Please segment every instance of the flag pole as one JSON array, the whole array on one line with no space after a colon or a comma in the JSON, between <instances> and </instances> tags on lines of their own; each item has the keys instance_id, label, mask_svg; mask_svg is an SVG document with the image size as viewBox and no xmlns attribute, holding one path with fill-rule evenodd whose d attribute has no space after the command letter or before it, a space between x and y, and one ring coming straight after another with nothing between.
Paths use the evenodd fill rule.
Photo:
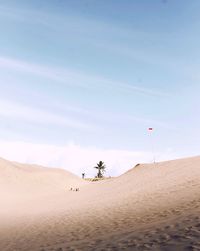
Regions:
<instances>
[{"instance_id":1,"label":"flag pole","mask_svg":"<svg viewBox=\"0 0 200 251\"><path fill-rule=\"evenodd\" d=\"M149 127L148 130L150 134L151 142L152 151L153 157L153 163L155 164L156 163L155 152L153 138L153 130L155 130L151 127Z\"/></svg>"}]
</instances>

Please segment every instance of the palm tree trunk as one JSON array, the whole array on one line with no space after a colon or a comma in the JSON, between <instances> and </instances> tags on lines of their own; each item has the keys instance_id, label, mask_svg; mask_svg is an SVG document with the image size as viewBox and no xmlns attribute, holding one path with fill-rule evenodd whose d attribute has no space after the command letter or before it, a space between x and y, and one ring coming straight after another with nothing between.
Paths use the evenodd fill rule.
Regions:
<instances>
[{"instance_id":1,"label":"palm tree trunk","mask_svg":"<svg viewBox=\"0 0 200 251\"><path fill-rule=\"evenodd\" d=\"M98 178L101 178L101 169L98 169Z\"/></svg>"}]
</instances>

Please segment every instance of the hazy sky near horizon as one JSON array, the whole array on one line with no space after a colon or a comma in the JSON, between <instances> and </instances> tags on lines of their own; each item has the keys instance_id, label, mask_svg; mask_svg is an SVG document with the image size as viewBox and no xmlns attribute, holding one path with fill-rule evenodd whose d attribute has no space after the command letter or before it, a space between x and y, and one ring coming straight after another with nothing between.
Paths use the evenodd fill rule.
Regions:
<instances>
[{"instance_id":1,"label":"hazy sky near horizon","mask_svg":"<svg viewBox=\"0 0 200 251\"><path fill-rule=\"evenodd\" d=\"M172 0L118 0L94 0L24 1L0 0L0 145L0 155L8 159L52 166L60 166L78 174L83 171L91 175L91 166L101 159L105 161L110 169L109 175L117 175L128 169L137 162L152 161L153 150L157 160L161 160L199 154L200 144L200 118L199 114L200 106L200 75L199 71L200 61L200 1ZM153 134L149 134L148 127L154 127Z\"/></svg>"}]
</instances>

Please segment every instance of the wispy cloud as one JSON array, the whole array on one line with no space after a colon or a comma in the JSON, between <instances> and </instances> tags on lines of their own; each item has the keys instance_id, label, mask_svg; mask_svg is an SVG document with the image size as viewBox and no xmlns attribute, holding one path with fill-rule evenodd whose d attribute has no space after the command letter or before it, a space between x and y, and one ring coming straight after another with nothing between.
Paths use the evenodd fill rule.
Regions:
<instances>
[{"instance_id":1,"label":"wispy cloud","mask_svg":"<svg viewBox=\"0 0 200 251\"><path fill-rule=\"evenodd\" d=\"M57 82L64 83L71 85L75 84L79 86L86 86L83 82L85 83L84 78L84 76L79 76L80 74L64 69L59 69L55 67L48 67L38 64L36 64L17 59L6 57L0 57L0 68L8 69L13 71L32 74L41 77L47 78Z\"/></svg>"},{"instance_id":2,"label":"wispy cloud","mask_svg":"<svg viewBox=\"0 0 200 251\"><path fill-rule=\"evenodd\" d=\"M161 37L159 33L151 33L137 29L129 28L125 25L115 25L110 22L108 23L101 19L94 18L89 18L85 16L77 15L77 13L72 13L71 11L65 15L58 15L55 13L42 11L41 9L31 9L12 7L12 8L5 5L0 5L0 10L1 16L11 18L15 20L38 24L46 26L58 31L72 31L77 33L80 35L82 34L86 39L88 38L95 40L93 33L101 35L104 34L106 38L121 37L124 39L135 39L140 40L147 39L151 38L153 40L157 40ZM162 36L163 36L167 33L163 31ZM31 18L36 17L38 18Z\"/></svg>"},{"instance_id":3,"label":"wispy cloud","mask_svg":"<svg viewBox=\"0 0 200 251\"><path fill-rule=\"evenodd\" d=\"M105 78L101 76L90 75L79 71L66 69L55 67L46 66L38 64L35 64L21 60L7 57L0 57L0 69L8 69L13 71L32 74L37 76L42 77L64 84L73 86L77 86L91 89L102 88L112 88L119 91L124 90L131 91L137 93L144 94L150 96L161 96L165 97L168 94L155 90L146 88L128 84L119 82Z\"/></svg>"},{"instance_id":4,"label":"wispy cloud","mask_svg":"<svg viewBox=\"0 0 200 251\"><path fill-rule=\"evenodd\" d=\"M72 36L75 40L78 35L78 39L86 42L98 48L102 47L108 51L112 51L119 55L125 55L128 57L133 57L146 62L155 64L154 59L156 56L154 51L153 57L150 57L149 54L138 49L134 51L122 42L119 47L116 41L118 41L120 36L122 41L142 40L153 39L157 40L160 35L132 29L131 30L126 27L117 26L102 20L93 19L89 19L85 17L78 16L74 13L63 16L59 16L50 12L46 13L40 10L37 10L10 8L4 6L0 6L0 12L9 18L19 19L21 21L23 16L23 21L43 25L51 29L60 38L64 38L63 35L67 33L69 35L72 31ZM17 59L5 57L0 57L0 66L9 68L13 70L23 71L32 74L50 79L57 82L73 86L78 86L91 89L102 88L111 88L118 91L124 90L149 96L160 96L165 97L170 95L152 88L148 88L132 83L120 82L115 79L109 79L104 77L66 68L64 69L51 66L46 66L32 63ZM92 34L97 34L94 36L90 34ZM32 18L30 17L37 17L38 18Z\"/></svg>"},{"instance_id":5,"label":"wispy cloud","mask_svg":"<svg viewBox=\"0 0 200 251\"><path fill-rule=\"evenodd\" d=\"M2 16L25 22L34 23L37 25L42 25L49 28L54 32L58 32L58 37L63 37L63 33L72 34L72 38L77 38L82 41L89 43L94 46L108 51L120 56L122 55L128 58L131 58L137 62L137 61L151 65L160 66L164 69L166 68L172 71L187 75L195 78L197 76L198 66L192 65L193 66L188 65L187 59L178 58L173 54L173 50L171 54L165 52L162 48L155 47L147 48L141 47L140 41L150 41L157 44L163 43L167 40L170 41L175 38L178 42L181 36L185 36L185 33L174 34L164 31L154 32L150 32L143 30L139 30L132 28L128 28L125 26L117 26L111 23L106 22L102 20L92 19L80 16L78 16L74 13L63 16L59 16L54 13L47 13L41 10L12 8L0 5L0 12ZM78 79L77 72L69 71L65 70L64 77L62 69L57 69L55 74L51 74L45 66L40 74L47 77L48 76L57 81L63 82L66 77L73 85L76 79L83 81L79 81L79 85L83 85L84 80L87 82L89 76L79 73L80 79ZM148 88L139 88L137 85L130 88L125 83L121 83L126 87L136 92L144 93L148 95L161 95L165 96L165 94L156 90L148 90ZM90 81L97 80L100 76L90 76ZM131 47L132 42L134 42L135 46ZM37 67L36 65L32 65L32 67ZM103 78L98 80L103 80Z\"/></svg>"},{"instance_id":6,"label":"wispy cloud","mask_svg":"<svg viewBox=\"0 0 200 251\"><path fill-rule=\"evenodd\" d=\"M6 117L7 118L16 119L28 122L49 125L59 126L63 126L82 129L87 130L92 130L96 127L87 123L64 116L59 115L48 111L35 108L29 106L25 106L15 102L10 102L6 100L0 100L0 116Z\"/></svg>"},{"instance_id":7,"label":"wispy cloud","mask_svg":"<svg viewBox=\"0 0 200 251\"><path fill-rule=\"evenodd\" d=\"M108 82L109 86L115 86L122 91L126 91L135 93L139 93L148 96L161 97L166 98L171 96L171 94L157 90L153 89L153 88L151 89L134 85L129 84L125 83L121 83L116 81L116 82L108 80L107 79L107 84Z\"/></svg>"},{"instance_id":8,"label":"wispy cloud","mask_svg":"<svg viewBox=\"0 0 200 251\"><path fill-rule=\"evenodd\" d=\"M130 115L126 115L125 117L126 121L130 121L140 123L146 125L148 127L154 127L161 128L169 130L178 130L175 127L168 122L165 122L154 119L151 119L143 117L132 116Z\"/></svg>"},{"instance_id":9,"label":"wispy cloud","mask_svg":"<svg viewBox=\"0 0 200 251\"><path fill-rule=\"evenodd\" d=\"M199 80L200 78L198 70L200 65L187 61L187 58L175 56L175 53L166 53L165 51L153 48L149 49L138 46L134 48L120 44L115 43L111 45L108 43L101 43L96 43L97 48L100 48L108 51L120 56L124 56L125 57L133 60L133 62L140 62L146 65L157 67L159 69L161 68L168 71L187 77L194 79ZM168 97L172 95L169 93L165 93L154 90L149 90L144 87L144 93L148 93L153 95L164 96ZM127 85L127 88L137 89L137 86L133 86ZM141 93L143 88L140 88Z\"/></svg>"}]
</instances>

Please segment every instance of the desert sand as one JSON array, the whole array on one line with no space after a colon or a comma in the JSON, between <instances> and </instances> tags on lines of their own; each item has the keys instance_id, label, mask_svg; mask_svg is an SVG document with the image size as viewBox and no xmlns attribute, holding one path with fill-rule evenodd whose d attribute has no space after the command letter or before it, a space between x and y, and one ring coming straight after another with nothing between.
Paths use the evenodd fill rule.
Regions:
<instances>
[{"instance_id":1,"label":"desert sand","mask_svg":"<svg viewBox=\"0 0 200 251\"><path fill-rule=\"evenodd\" d=\"M25 165L0 159L0 251L28 251L103 250L181 250L200 250L200 157L189 158L152 164L142 164L138 165L121 176L96 182L86 181L64 170L48 168L32 165ZM70 191L71 187L81 189L77 192Z\"/></svg>"}]
</instances>

